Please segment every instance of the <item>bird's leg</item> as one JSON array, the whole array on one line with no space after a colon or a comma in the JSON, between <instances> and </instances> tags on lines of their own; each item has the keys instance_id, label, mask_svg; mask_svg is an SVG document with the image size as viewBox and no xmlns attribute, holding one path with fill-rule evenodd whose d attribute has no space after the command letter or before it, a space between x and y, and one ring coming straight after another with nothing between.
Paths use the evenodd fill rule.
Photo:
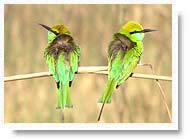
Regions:
<instances>
[{"instance_id":1,"label":"bird's leg","mask_svg":"<svg viewBox=\"0 0 190 139\"><path fill-rule=\"evenodd\" d=\"M133 73L131 73L130 77L134 76L133 75Z\"/></svg>"},{"instance_id":2,"label":"bird's leg","mask_svg":"<svg viewBox=\"0 0 190 139\"><path fill-rule=\"evenodd\" d=\"M61 108L57 106L60 106L58 105L59 101L59 93L58 91L57 98L57 105L56 109L60 109ZM60 81L58 81L57 83L56 81L57 89L59 89L60 85Z\"/></svg>"},{"instance_id":3,"label":"bird's leg","mask_svg":"<svg viewBox=\"0 0 190 139\"><path fill-rule=\"evenodd\" d=\"M120 85L116 85L116 89L118 89Z\"/></svg>"},{"instance_id":4,"label":"bird's leg","mask_svg":"<svg viewBox=\"0 0 190 139\"><path fill-rule=\"evenodd\" d=\"M59 89L60 85L59 86L60 81L58 81L57 83L56 81L57 89Z\"/></svg>"},{"instance_id":5,"label":"bird's leg","mask_svg":"<svg viewBox=\"0 0 190 139\"><path fill-rule=\"evenodd\" d=\"M169 109L169 107L166 101L166 98L165 93L161 85L162 84L160 84L158 79L155 79L156 82L160 90L161 95L166 108L166 110L168 114L170 121L171 122L172 122L171 113ZM154 69L152 65L152 64L149 63L141 64L141 63L137 65L139 66L146 66L150 68L152 72L153 75L155 75Z\"/></svg>"},{"instance_id":6,"label":"bird's leg","mask_svg":"<svg viewBox=\"0 0 190 139\"><path fill-rule=\"evenodd\" d=\"M72 82L74 81L69 81L69 87L73 86L72 85ZM74 73L77 74L79 72L77 71Z\"/></svg>"},{"instance_id":7,"label":"bird's leg","mask_svg":"<svg viewBox=\"0 0 190 139\"><path fill-rule=\"evenodd\" d=\"M72 83L72 81L69 81L69 87L71 87Z\"/></svg>"},{"instance_id":8,"label":"bird's leg","mask_svg":"<svg viewBox=\"0 0 190 139\"><path fill-rule=\"evenodd\" d=\"M120 86L121 85L116 85L116 89L118 89ZM132 77L133 73L131 73L130 77Z\"/></svg>"}]
</instances>

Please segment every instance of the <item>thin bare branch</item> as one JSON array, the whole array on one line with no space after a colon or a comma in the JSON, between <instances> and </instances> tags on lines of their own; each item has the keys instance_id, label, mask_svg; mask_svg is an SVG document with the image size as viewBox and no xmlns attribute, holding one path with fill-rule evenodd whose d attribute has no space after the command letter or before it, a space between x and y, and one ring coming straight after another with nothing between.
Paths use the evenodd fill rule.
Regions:
<instances>
[{"instance_id":1,"label":"thin bare branch","mask_svg":"<svg viewBox=\"0 0 190 139\"><path fill-rule=\"evenodd\" d=\"M4 77L4 82L9 82L11 81L22 80L35 78L48 77L52 75L48 72L40 72L38 73L34 73L26 74L16 75L12 76ZM78 74L106 74L104 75L108 74L107 67L108 66L82 66L84 67L79 67L77 75ZM168 76L161 76L148 74L134 73L132 76L132 78L136 78L149 79L159 80L168 81L172 81L172 77Z\"/></svg>"},{"instance_id":2,"label":"thin bare branch","mask_svg":"<svg viewBox=\"0 0 190 139\"><path fill-rule=\"evenodd\" d=\"M165 93L158 79L155 79L156 82L160 90L161 95L166 109L170 122L172 122L172 118L170 110L168 104L167 105ZM153 67L152 64L139 64L139 66L146 66L150 67L151 70L153 75L155 75L155 72Z\"/></svg>"}]
</instances>

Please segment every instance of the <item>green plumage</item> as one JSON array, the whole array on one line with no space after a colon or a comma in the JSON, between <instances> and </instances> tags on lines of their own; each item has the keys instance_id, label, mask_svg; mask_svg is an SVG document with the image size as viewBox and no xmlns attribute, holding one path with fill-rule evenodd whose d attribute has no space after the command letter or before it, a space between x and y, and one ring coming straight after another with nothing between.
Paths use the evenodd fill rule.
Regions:
<instances>
[{"instance_id":1,"label":"green plumage","mask_svg":"<svg viewBox=\"0 0 190 139\"><path fill-rule=\"evenodd\" d=\"M108 73L109 71L108 77L108 81L104 90L101 97L100 96L99 102L104 103L110 103L115 88L119 86L126 80L127 80L137 65L140 59L141 54L143 50L142 45L142 43L136 42L136 43L131 41L128 37L120 33L116 33L115 35L114 33L113 39L109 46L108 53L109 53L108 64Z\"/></svg>"},{"instance_id":2,"label":"green plumage","mask_svg":"<svg viewBox=\"0 0 190 139\"><path fill-rule=\"evenodd\" d=\"M143 50L143 43L144 33L147 32L154 31L156 30L147 29L143 29L143 28L139 23L132 21L130 21L124 25L119 31L113 35L113 38L109 45L108 50L108 80L106 85L101 96L98 101L99 103L103 103L98 119L99 122L101 115L105 103L110 103L112 99L113 93L115 88L118 88L122 83L128 79L137 65L140 60L141 55Z\"/></svg>"},{"instance_id":3,"label":"green plumage","mask_svg":"<svg viewBox=\"0 0 190 139\"><path fill-rule=\"evenodd\" d=\"M59 108L63 109L66 107L73 107L70 94L70 87L73 80L76 72L77 72L78 68L80 54L80 50L79 46L75 43L70 33L66 27L62 25L58 25L51 28L49 28L48 37L48 46L45 50L45 54L44 52L46 62L48 66L50 72L55 80L57 84L58 91L57 98L57 108Z\"/></svg>"}]
</instances>

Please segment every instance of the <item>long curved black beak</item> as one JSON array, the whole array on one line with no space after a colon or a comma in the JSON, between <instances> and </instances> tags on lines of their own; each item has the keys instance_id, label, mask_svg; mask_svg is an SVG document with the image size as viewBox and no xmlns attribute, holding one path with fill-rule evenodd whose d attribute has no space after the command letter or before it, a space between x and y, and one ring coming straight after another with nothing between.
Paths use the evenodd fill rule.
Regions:
<instances>
[{"instance_id":1,"label":"long curved black beak","mask_svg":"<svg viewBox=\"0 0 190 139\"><path fill-rule=\"evenodd\" d=\"M48 30L49 31L50 31L56 35L58 35L58 33L54 31L49 27L43 24L38 23L40 24L39 25Z\"/></svg>"},{"instance_id":2,"label":"long curved black beak","mask_svg":"<svg viewBox=\"0 0 190 139\"><path fill-rule=\"evenodd\" d=\"M158 30L150 29L145 29L141 31L144 33L156 31Z\"/></svg>"}]
</instances>

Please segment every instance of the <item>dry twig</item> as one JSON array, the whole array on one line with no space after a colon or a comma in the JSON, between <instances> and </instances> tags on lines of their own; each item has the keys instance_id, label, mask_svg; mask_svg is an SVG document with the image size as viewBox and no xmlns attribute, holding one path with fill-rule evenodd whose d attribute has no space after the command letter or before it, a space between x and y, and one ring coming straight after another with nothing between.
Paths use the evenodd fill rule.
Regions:
<instances>
[{"instance_id":1,"label":"dry twig","mask_svg":"<svg viewBox=\"0 0 190 139\"><path fill-rule=\"evenodd\" d=\"M6 77L4 77L4 82L9 82L11 81L22 80L35 78L48 77L52 75L48 72L41 72L37 73L25 74L10 76ZM84 67L79 67L77 75L78 74L106 74L104 75L108 74L107 70L107 66L82 66ZM148 74L134 73L132 76L132 78L137 78L148 79L159 80L168 81L172 81L172 77L166 76L161 76Z\"/></svg>"},{"instance_id":2,"label":"dry twig","mask_svg":"<svg viewBox=\"0 0 190 139\"><path fill-rule=\"evenodd\" d=\"M166 110L167 111L170 122L172 122L172 118L170 110L168 105L166 101L166 97L163 89L158 79L155 79L156 82L160 90L161 95L165 106ZM155 72L153 66L150 64L139 64L139 66L146 66L150 67L151 70L153 75L155 75Z\"/></svg>"}]
</instances>

